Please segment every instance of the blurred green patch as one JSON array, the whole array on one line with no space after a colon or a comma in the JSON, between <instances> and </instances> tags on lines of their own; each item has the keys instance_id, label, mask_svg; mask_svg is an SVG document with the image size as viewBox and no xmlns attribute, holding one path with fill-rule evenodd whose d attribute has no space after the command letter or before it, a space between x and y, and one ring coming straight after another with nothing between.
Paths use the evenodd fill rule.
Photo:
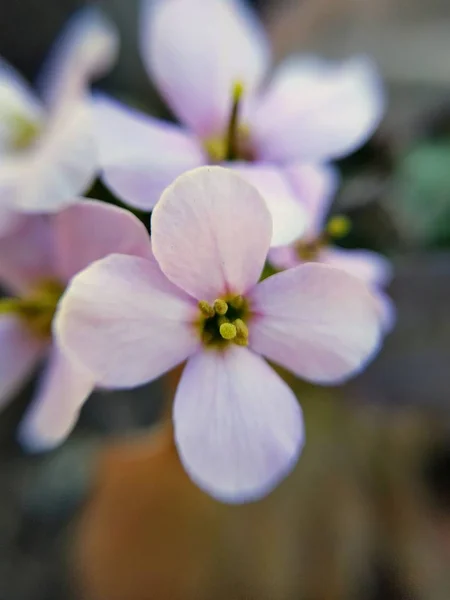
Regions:
<instances>
[{"instance_id":1,"label":"blurred green patch","mask_svg":"<svg viewBox=\"0 0 450 600\"><path fill-rule=\"evenodd\" d=\"M422 142L408 151L401 159L394 174L393 199L397 217L413 242L419 242L429 247L436 246L450 247L450 139L437 139Z\"/></svg>"}]
</instances>

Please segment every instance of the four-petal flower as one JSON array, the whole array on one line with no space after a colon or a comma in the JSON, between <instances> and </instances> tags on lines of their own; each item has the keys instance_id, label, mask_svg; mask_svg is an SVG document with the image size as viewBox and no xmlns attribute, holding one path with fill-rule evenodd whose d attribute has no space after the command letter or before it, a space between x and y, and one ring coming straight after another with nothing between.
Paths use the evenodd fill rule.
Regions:
<instances>
[{"instance_id":1,"label":"four-petal flower","mask_svg":"<svg viewBox=\"0 0 450 600\"><path fill-rule=\"evenodd\" d=\"M379 346L380 330L375 304L364 283L344 272L327 266L309 263L258 282L272 238L271 216L260 193L238 174L220 167L201 167L179 177L165 192L152 214L153 258L147 259L114 255L98 261L74 277L60 303L54 324L62 349L77 362L82 363L100 385L111 387L133 387L157 377L187 359L174 404L175 437L181 460L194 481L217 498L233 503L257 499L270 491L293 468L304 442L303 420L295 395L262 357L266 357L310 381L326 384L337 383L360 371Z\"/></svg>"}]
</instances>

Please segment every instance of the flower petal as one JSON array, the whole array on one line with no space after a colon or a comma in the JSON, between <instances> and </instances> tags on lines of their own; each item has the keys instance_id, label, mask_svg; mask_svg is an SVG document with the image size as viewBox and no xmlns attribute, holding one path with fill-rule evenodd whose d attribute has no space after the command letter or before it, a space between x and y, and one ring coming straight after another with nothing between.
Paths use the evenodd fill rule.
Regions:
<instances>
[{"instance_id":1,"label":"flower petal","mask_svg":"<svg viewBox=\"0 0 450 600\"><path fill-rule=\"evenodd\" d=\"M252 309L256 315L250 326L250 345L254 350L308 380L324 384L340 382L361 370L378 349L380 338L380 323L374 300L366 285L358 279L342 271L323 265L310 263L272 276L259 284L252 293Z\"/></svg>"},{"instance_id":2,"label":"flower petal","mask_svg":"<svg viewBox=\"0 0 450 600\"><path fill-rule=\"evenodd\" d=\"M168 103L182 122L191 128L202 138L223 134L231 111L233 87L236 82L244 84L244 94L251 93L264 76L268 63L268 46L261 27L249 11L245 11L240 2L217 0L168 0L158 3L148 0L144 4L141 38L142 56L150 75L156 82Z\"/></svg>"},{"instance_id":3,"label":"flower petal","mask_svg":"<svg viewBox=\"0 0 450 600\"><path fill-rule=\"evenodd\" d=\"M98 201L85 199L53 216L53 226L55 230L55 250L58 274L65 282L94 261L114 253L139 256L149 259L152 255L149 234L144 225L129 211Z\"/></svg>"},{"instance_id":4,"label":"flower petal","mask_svg":"<svg viewBox=\"0 0 450 600\"><path fill-rule=\"evenodd\" d=\"M54 343L48 365L41 379L37 393L27 411L19 427L18 436L22 445L30 451L38 451L49 450L63 441L69 435L75 424L82 406L93 390L94 384L92 377L78 365L68 360L58 348Z\"/></svg>"},{"instance_id":5,"label":"flower petal","mask_svg":"<svg viewBox=\"0 0 450 600\"><path fill-rule=\"evenodd\" d=\"M230 163L230 167L244 177L248 182L256 187L265 200L273 221L273 230L271 246L278 246L290 243L302 236L305 231L308 220L308 216L302 204L296 196L285 172L276 167L260 164L236 163Z\"/></svg>"},{"instance_id":6,"label":"flower petal","mask_svg":"<svg viewBox=\"0 0 450 600\"><path fill-rule=\"evenodd\" d=\"M34 148L22 161L16 175L16 182L12 204L17 209L26 212L55 212L71 204L88 188L95 176L97 169L97 155L92 131L91 112L87 102L76 102L65 106L63 110L57 113Z\"/></svg>"},{"instance_id":7,"label":"flower petal","mask_svg":"<svg viewBox=\"0 0 450 600\"><path fill-rule=\"evenodd\" d=\"M384 108L384 96L379 76L371 61L362 57L357 57L338 65L317 59L290 59L280 66L270 87L255 107L250 123L253 142L260 159L282 161L293 160L316 161L326 161L344 156L354 151L370 137L380 122Z\"/></svg>"},{"instance_id":8,"label":"flower petal","mask_svg":"<svg viewBox=\"0 0 450 600\"><path fill-rule=\"evenodd\" d=\"M27 83L15 69L8 63L4 60L0 58L0 155L11 150L11 145L14 144L14 137L17 133L16 127L18 122L32 123L38 125L42 122L44 115L42 107L39 101Z\"/></svg>"},{"instance_id":9,"label":"flower petal","mask_svg":"<svg viewBox=\"0 0 450 600\"><path fill-rule=\"evenodd\" d=\"M330 165L323 165L308 163L300 163L286 167L286 172L292 187L298 200L303 204L308 214L308 226L305 235L309 238L315 238L322 234L325 225L325 221L339 184L339 175L336 169Z\"/></svg>"},{"instance_id":10,"label":"flower petal","mask_svg":"<svg viewBox=\"0 0 450 600\"><path fill-rule=\"evenodd\" d=\"M104 181L118 197L127 203L142 210L151 210L159 199L163 191L177 176L190 169L204 164L205 160L202 146L179 127L128 108L124 105L105 96L97 96L94 103L96 132Z\"/></svg>"},{"instance_id":11,"label":"flower petal","mask_svg":"<svg viewBox=\"0 0 450 600\"><path fill-rule=\"evenodd\" d=\"M40 76L38 84L47 103L52 105L78 97L86 92L90 81L105 74L112 66L118 54L119 44L118 32L112 22L96 7L83 8L71 18L65 27L61 35L55 44Z\"/></svg>"},{"instance_id":12,"label":"flower petal","mask_svg":"<svg viewBox=\"0 0 450 600\"><path fill-rule=\"evenodd\" d=\"M41 215L22 215L9 234L0 237L0 284L15 294L23 294L41 280L56 276L55 269L54 234L49 218Z\"/></svg>"},{"instance_id":13,"label":"flower petal","mask_svg":"<svg viewBox=\"0 0 450 600\"><path fill-rule=\"evenodd\" d=\"M69 356L92 372L97 383L109 387L133 387L156 378L182 361L195 351L199 343L192 323L198 312L195 303L169 282L161 272L155 261L141 258L121 255L112 255L94 263L74 278L62 298L54 322L55 331L61 347Z\"/></svg>"},{"instance_id":14,"label":"flower petal","mask_svg":"<svg viewBox=\"0 0 450 600\"><path fill-rule=\"evenodd\" d=\"M7 403L27 380L45 352L46 344L42 341L29 334L18 319L9 315L2 315L0 318L0 409L4 407Z\"/></svg>"},{"instance_id":15,"label":"flower petal","mask_svg":"<svg viewBox=\"0 0 450 600\"><path fill-rule=\"evenodd\" d=\"M179 177L163 194L152 215L152 240L154 255L166 276L185 291L199 300L211 301L226 294L243 294L258 281L265 261L272 234L272 221L263 199L257 190L240 176L230 170L219 167L201 167Z\"/></svg>"},{"instance_id":16,"label":"flower petal","mask_svg":"<svg viewBox=\"0 0 450 600\"><path fill-rule=\"evenodd\" d=\"M175 439L181 460L189 475L198 485L217 499L232 503L238 503L257 500L270 492L292 469L297 461L304 442L304 431L301 409L294 394L287 385L267 364L264 360L247 349L232 346L224 352L207 351L198 353L188 361L177 390L174 405Z\"/></svg>"},{"instance_id":17,"label":"flower petal","mask_svg":"<svg viewBox=\"0 0 450 600\"><path fill-rule=\"evenodd\" d=\"M377 310L380 317L383 330L384 334L387 334L391 332L395 326L397 318L397 312L395 304L389 296L383 292L379 290L374 290L373 294L375 298Z\"/></svg>"},{"instance_id":18,"label":"flower petal","mask_svg":"<svg viewBox=\"0 0 450 600\"><path fill-rule=\"evenodd\" d=\"M393 277L393 271L391 263L383 256L375 252L367 250L351 250L335 247L323 248L319 256L319 260L324 263L343 270L361 279L371 286L387 286Z\"/></svg>"}]
</instances>

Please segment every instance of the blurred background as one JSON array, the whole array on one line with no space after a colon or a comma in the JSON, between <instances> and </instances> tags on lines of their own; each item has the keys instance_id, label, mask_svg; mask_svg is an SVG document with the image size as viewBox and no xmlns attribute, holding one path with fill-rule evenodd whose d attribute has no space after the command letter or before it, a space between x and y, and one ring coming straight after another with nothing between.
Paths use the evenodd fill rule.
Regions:
<instances>
[{"instance_id":1,"label":"blurred background","mask_svg":"<svg viewBox=\"0 0 450 600\"><path fill-rule=\"evenodd\" d=\"M378 62L389 91L389 108L378 133L364 148L338 164L344 179L336 204L354 223L345 246L379 250L393 261L396 276L389 291L398 308L398 323L377 358L362 375L340 388L316 388L288 378L304 408L308 443L295 472L271 495L257 504L239 507L222 506L195 488L185 476L174 451L169 424L157 425L168 416L178 373L133 392L96 393L83 409L81 419L71 438L59 449L42 457L25 456L14 440L15 428L29 400L34 382L0 415L0 600L449 600L450 594L450 5L448 0L258 0L253 2L269 32L277 61L291 52L313 52L335 59L366 51ZM32 80L61 27L75 10L88 3L75 0L0 1L0 54ZM121 30L122 46L118 65L100 86L154 114L166 114L143 69L137 47L138 2L134 0L104 0L99 4ZM98 183L92 194L108 199L107 191Z\"/></svg>"}]
</instances>

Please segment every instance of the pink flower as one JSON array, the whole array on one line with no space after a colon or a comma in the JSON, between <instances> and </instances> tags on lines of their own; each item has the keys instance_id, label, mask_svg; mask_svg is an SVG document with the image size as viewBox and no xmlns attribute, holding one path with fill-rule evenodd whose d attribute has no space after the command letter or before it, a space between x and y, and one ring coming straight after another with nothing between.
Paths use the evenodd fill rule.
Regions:
<instances>
[{"instance_id":1,"label":"pink flower","mask_svg":"<svg viewBox=\"0 0 450 600\"><path fill-rule=\"evenodd\" d=\"M117 51L117 37L114 29L96 10L89 9L82 12L72 19L55 46L41 75L38 86L42 97L42 101L32 92L27 84L15 70L4 61L0 62L0 232L4 232L14 225L18 212L54 212L70 204L76 196L85 191L93 179L98 168L95 141L92 135L91 110L87 95L89 81L105 72L111 65Z\"/></svg>"},{"instance_id":2,"label":"pink flower","mask_svg":"<svg viewBox=\"0 0 450 600\"><path fill-rule=\"evenodd\" d=\"M264 196L273 217L273 246L287 244L301 236L305 226L305 217L300 198L296 198L286 176L285 165L301 169L301 162L325 162L348 154L365 142L379 123L384 105L381 83L371 62L364 58L354 58L338 65L313 58L294 58L280 64L269 84L263 85L270 65L270 54L267 40L259 22L238 0L166 0L162 2L144 1L141 28L142 56L148 72L180 122L179 126L144 115L105 97L97 98L97 127L104 181L123 201L143 210L152 210L165 187L178 175L199 165L220 163L240 171Z\"/></svg>"},{"instance_id":3,"label":"pink flower","mask_svg":"<svg viewBox=\"0 0 450 600\"><path fill-rule=\"evenodd\" d=\"M0 238L0 283L13 297L0 299L0 408L7 403L31 374L39 361L48 356L47 366L39 383L36 395L20 427L19 437L25 446L34 450L52 447L66 437L76 421L79 410L95 385L89 372L66 357L52 338L52 320L59 299L71 277L93 261L114 252L147 256L151 251L148 234L144 226L129 212L100 202L84 200L54 215L45 216L35 215L24 216L16 230Z\"/></svg>"},{"instance_id":4,"label":"pink flower","mask_svg":"<svg viewBox=\"0 0 450 600\"><path fill-rule=\"evenodd\" d=\"M328 220L328 213L338 185L338 176L334 169L328 166L326 178L324 167L319 173L313 165L303 165L301 177L298 176L298 169L287 170L291 186L301 195L304 184L308 181L311 192L305 205L308 216L308 226L301 239L289 245L270 249L269 261L278 269L289 269L308 262L316 262L329 265L344 270L365 282L373 293L385 332L390 331L395 323L395 308L391 300L382 290L390 283L393 274L390 262L380 254L367 250L349 250L332 245L334 240L347 234L350 224L345 217L337 216Z\"/></svg>"},{"instance_id":5,"label":"pink flower","mask_svg":"<svg viewBox=\"0 0 450 600\"><path fill-rule=\"evenodd\" d=\"M297 400L285 382L265 363L263 356L311 381L325 384L338 383L361 370L377 349L380 337L378 319L371 295L359 280L332 267L311 264L284 272L257 283L270 245L272 230L271 217L259 192L238 175L220 167L203 167L184 174L166 189L152 216L153 260L114 255L96 262L74 278L61 301L54 325L62 349L86 367L101 386L128 388L156 378L182 361L187 361L175 398L173 413L176 442L182 462L195 483L217 498L233 503L257 499L270 491L294 467L304 442L303 420Z\"/></svg>"}]
</instances>

